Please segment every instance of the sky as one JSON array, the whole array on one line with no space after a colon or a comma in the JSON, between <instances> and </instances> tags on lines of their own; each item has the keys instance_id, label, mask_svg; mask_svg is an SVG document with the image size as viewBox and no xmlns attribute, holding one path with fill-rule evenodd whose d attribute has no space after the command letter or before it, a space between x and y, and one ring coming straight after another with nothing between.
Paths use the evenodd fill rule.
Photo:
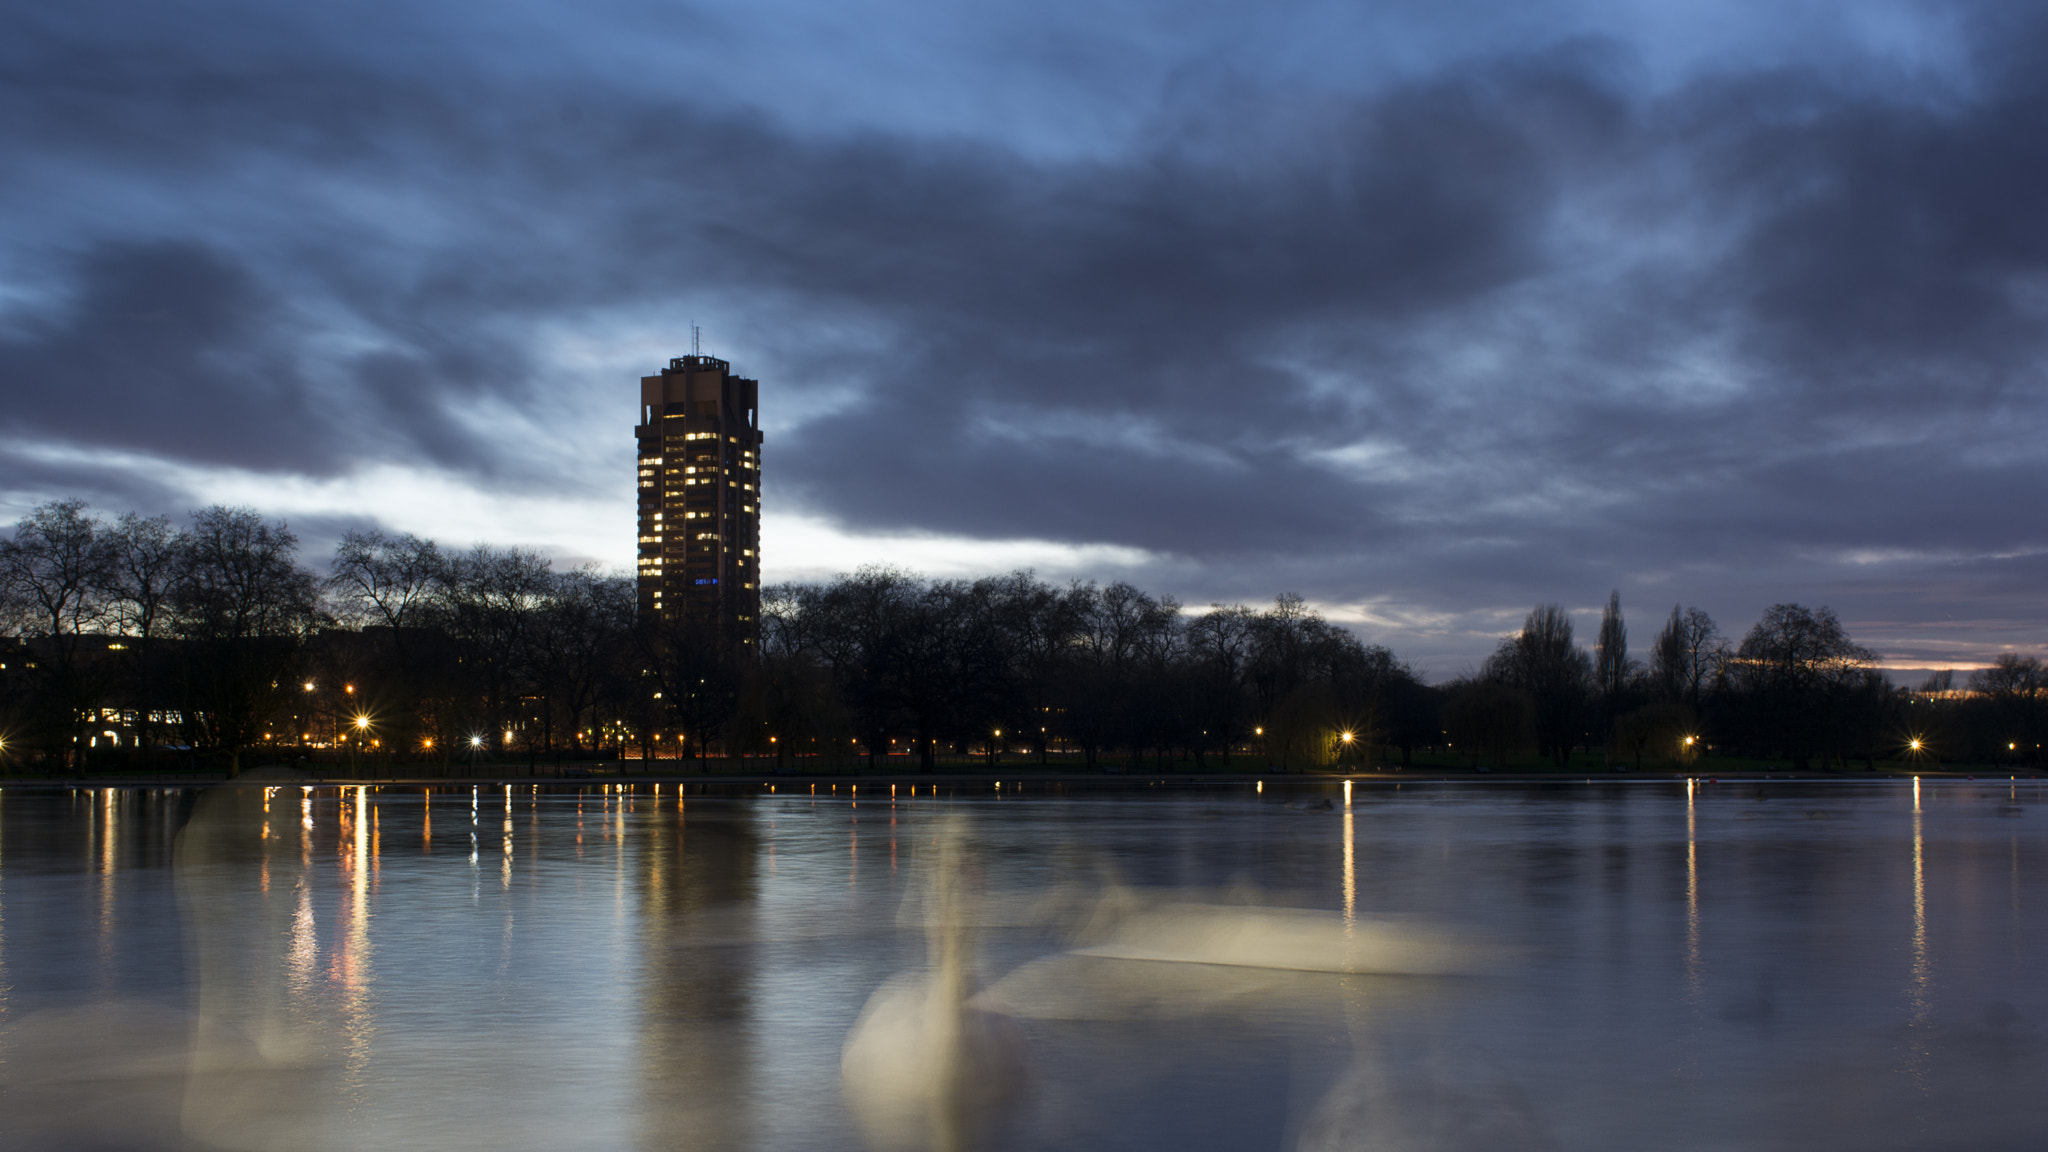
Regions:
<instances>
[{"instance_id":1,"label":"sky","mask_svg":"<svg viewBox=\"0 0 2048 1152\"><path fill-rule=\"evenodd\" d=\"M1973 667L2006 650L2048 654L2048 18L2030 4L1644 0L912 3L889 0L350 2L0 0L0 521L59 496L159 514L228 502L287 519L316 563L353 526L540 548L564 563L632 564L637 378L702 344L762 384L765 577L812 580L878 562L949 577L1031 568L1050 579L1128 580L1197 608L1296 593L1440 679L1474 665L1539 602L1570 608L1588 639L1610 589L1620 591L1638 653L1675 603L1703 607L1736 639L1773 602L1827 605L1892 668Z\"/></svg>"}]
</instances>

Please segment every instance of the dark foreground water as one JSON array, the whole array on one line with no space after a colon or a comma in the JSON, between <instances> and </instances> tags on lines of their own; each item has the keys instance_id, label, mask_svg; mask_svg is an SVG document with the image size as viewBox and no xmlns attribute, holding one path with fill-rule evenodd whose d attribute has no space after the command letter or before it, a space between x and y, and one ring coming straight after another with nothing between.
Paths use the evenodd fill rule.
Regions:
<instances>
[{"instance_id":1,"label":"dark foreground water","mask_svg":"<svg viewBox=\"0 0 2048 1152\"><path fill-rule=\"evenodd\" d=\"M1220 785L1057 792L1050 784L926 791L798 785L679 795L676 786L437 789L0 790L0 1148L457 1149L1151 1148L1156 1149L2036 1149L2048 1146L2048 808L2036 784L2003 780L1922 785L1359 785L1346 808L1340 786Z\"/></svg>"}]
</instances>

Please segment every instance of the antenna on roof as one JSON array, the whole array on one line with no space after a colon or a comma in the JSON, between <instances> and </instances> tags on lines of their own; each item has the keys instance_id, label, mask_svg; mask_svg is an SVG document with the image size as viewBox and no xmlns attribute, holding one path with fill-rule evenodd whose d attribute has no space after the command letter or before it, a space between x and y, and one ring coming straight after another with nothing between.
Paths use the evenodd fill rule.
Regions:
<instances>
[{"instance_id":1,"label":"antenna on roof","mask_svg":"<svg viewBox=\"0 0 2048 1152\"><path fill-rule=\"evenodd\" d=\"M697 356L701 355L701 328L692 323L692 352L693 356Z\"/></svg>"}]
</instances>

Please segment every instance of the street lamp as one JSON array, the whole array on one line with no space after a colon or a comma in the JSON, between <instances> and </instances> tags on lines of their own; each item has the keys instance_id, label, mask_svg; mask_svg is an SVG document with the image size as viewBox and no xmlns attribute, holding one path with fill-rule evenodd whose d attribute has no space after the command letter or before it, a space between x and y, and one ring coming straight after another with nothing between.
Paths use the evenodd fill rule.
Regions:
<instances>
[{"instance_id":1,"label":"street lamp","mask_svg":"<svg viewBox=\"0 0 2048 1152\"><path fill-rule=\"evenodd\" d=\"M357 775L357 749L363 744L360 734L367 733L371 726L370 718L365 714L358 714L354 719L353 725L359 735L358 739L350 745L351 761L351 776Z\"/></svg>"}]
</instances>

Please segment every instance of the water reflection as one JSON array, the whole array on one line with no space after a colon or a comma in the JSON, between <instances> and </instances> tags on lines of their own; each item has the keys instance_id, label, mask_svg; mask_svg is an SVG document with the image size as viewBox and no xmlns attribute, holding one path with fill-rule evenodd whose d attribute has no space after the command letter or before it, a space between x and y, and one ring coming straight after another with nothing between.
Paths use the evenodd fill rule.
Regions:
<instances>
[{"instance_id":1,"label":"water reflection","mask_svg":"<svg viewBox=\"0 0 2048 1152\"><path fill-rule=\"evenodd\" d=\"M342 1090L351 1103L362 1105L371 1048L377 1027L373 1001L372 947L370 930L372 865L369 817L364 812L367 789L359 785L345 798L338 815L344 836L352 843L352 851L344 867L349 883L345 912L344 946L339 950L332 976L339 986L340 1028L343 1041Z\"/></svg>"},{"instance_id":2,"label":"water reflection","mask_svg":"<svg viewBox=\"0 0 2048 1152\"><path fill-rule=\"evenodd\" d=\"M750 813L731 805L704 806L689 820L679 793L676 820L651 819L639 825L630 849L620 822L619 860L631 859L638 958L633 1145L645 1152L750 1147L756 1132L753 1096L755 950L759 844Z\"/></svg>"},{"instance_id":3,"label":"water reflection","mask_svg":"<svg viewBox=\"0 0 2048 1152\"><path fill-rule=\"evenodd\" d=\"M1062 794L1036 785L862 792L805 783L720 794L614 784L555 790L497 784L470 789L471 854L445 852L454 789L307 788L290 780L200 793L0 788L0 1147L411 1149L1020 1147L1243 1148L1777 1148L2034 1147L2042 1127L2026 1100L2048 1065L2036 964L2048 935L2024 878L2048 865L2037 785L1797 786L1354 787L1280 784Z\"/></svg>"},{"instance_id":4,"label":"water reflection","mask_svg":"<svg viewBox=\"0 0 2048 1152\"><path fill-rule=\"evenodd\" d=\"M1685 914L1686 932L1685 955L1685 983L1688 999L1698 1003L1702 990L1702 968L1697 814L1697 781L1689 778L1685 782L1686 857Z\"/></svg>"},{"instance_id":5,"label":"water reflection","mask_svg":"<svg viewBox=\"0 0 2048 1152\"><path fill-rule=\"evenodd\" d=\"M4 789L0 789L0 1027L10 1021L11 999L10 962L10 942L8 932L8 838L7 834L8 816L6 808L8 797Z\"/></svg>"}]
</instances>

